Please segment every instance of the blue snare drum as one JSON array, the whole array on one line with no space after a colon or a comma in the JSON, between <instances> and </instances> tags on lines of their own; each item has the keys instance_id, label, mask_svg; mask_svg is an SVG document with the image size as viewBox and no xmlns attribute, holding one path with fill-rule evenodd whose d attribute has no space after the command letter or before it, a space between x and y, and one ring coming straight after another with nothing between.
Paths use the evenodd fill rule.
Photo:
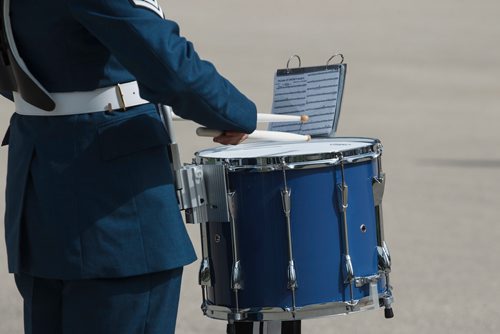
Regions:
<instances>
[{"instance_id":1,"label":"blue snare drum","mask_svg":"<svg viewBox=\"0 0 500 334\"><path fill-rule=\"evenodd\" d=\"M211 218L208 223L201 224L203 259L200 281L204 294L203 310L207 316L218 319L258 321L303 319L327 315L343 314L385 306L390 311L392 295L388 280L390 269L390 257L384 240L381 204L384 185L384 175L381 169L382 146L378 140L365 138L314 139L306 143L254 143L203 150L197 153L196 164L209 168L216 166L222 170L216 183L223 184L227 194L228 219ZM216 207L220 201L209 188L207 181L208 207Z\"/></svg>"}]
</instances>

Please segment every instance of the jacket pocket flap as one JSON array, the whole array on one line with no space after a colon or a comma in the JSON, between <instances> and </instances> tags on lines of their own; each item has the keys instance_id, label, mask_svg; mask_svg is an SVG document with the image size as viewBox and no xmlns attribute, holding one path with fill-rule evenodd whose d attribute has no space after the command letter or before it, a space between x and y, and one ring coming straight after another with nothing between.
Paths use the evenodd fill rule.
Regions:
<instances>
[{"instance_id":1,"label":"jacket pocket flap","mask_svg":"<svg viewBox=\"0 0 500 334\"><path fill-rule=\"evenodd\" d=\"M117 120L103 125L98 128L99 143L101 152L102 159L109 160L151 148L161 146L165 146L169 143L169 139L163 124L156 112L149 112L140 115Z\"/></svg>"}]
</instances>

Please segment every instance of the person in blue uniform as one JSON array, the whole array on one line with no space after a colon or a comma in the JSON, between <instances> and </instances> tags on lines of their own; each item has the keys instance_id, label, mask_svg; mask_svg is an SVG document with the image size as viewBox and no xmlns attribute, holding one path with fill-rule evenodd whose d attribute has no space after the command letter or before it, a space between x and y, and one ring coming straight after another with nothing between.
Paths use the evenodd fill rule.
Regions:
<instances>
[{"instance_id":1,"label":"person in blue uniform","mask_svg":"<svg viewBox=\"0 0 500 334\"><path fill-rule=\"evenodd\" d=\"M156 0L3 0L4 35L2 53L3 65L15 67L12 88L1 92L15 101L16 106L4 144L9 144L9 154L6 199L5 230L9 271L15 274L16 283L24 299L25 332L29 334L166 334L174 332L183 266L195 261L195 254L178 209L167 148L169 137L154 105L171 105L177 115L225 132L214 140L224 144L237 144L256 128L256 106L217 72L213 65L200 59L190 42L180 36L178 24L166 19Z\"/></svg>"}]
</instances>

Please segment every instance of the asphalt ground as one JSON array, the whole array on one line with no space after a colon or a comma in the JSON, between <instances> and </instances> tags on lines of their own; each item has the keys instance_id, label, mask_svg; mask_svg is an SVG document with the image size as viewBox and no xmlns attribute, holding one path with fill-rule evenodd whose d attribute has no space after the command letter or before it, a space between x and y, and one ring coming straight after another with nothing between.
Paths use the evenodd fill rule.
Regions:
<instances>
[{"instance_id":1,"label":"asphalt ground","mask_svg":"<svg viewBox=\"0 0 500 334\"><path fill-rule=\"evenodd\" d=\"M385 148L383 161L387 179L384 201L385 232L393 257L392 283L395 289L394 320L384 320L382 310L303 321L303 333L321 333L499 333L500 319L497 303L500 299L499 266L500 242L499 205L500 163L499 134L500 66L500 2L491 0L473 1L432 0L330 1L326 0L294 1L250 1L218 0L214 1L186 0L174 2L160 1L167 16L179 22L184 35L193 41L202 57L215 63L217 67L258 105L260 112L270 112L274 71L284 66L289 56L299 53L305 66L324 64L331 55L339 51L345 55L349 68L338 135L380 138ZM201 293L197 283L198 262L185 269L177 329L179 334L210 333L225 333L225 322L204 318L200 310ZM6 273L5 247L0 247L0 334L22 333L22 305L11 276ZM176 133L184 162L189 162L196 150L213 146L209 139L195 138L195 124L176 123ZM8 101L1 100L0 130L6 129L13 107ZM0 149L0 181L3 185L6 167L6 148ZM194 244L200 246L198 226L187 226Z\"/></svg>"}]
</instances>

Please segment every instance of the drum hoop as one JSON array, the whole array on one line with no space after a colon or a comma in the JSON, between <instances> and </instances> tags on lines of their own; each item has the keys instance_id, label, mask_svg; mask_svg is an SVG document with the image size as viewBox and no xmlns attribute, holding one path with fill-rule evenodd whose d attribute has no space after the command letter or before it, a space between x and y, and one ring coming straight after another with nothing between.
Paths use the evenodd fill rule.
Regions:
<instances>
[{"instance_id":1,"label":"drum hoop","mask_svg":"<svg viewBox=\"0 0 500 334\"><path fill-rule=\"evenodd\" d=\"M298 320L353 313L375 309L381 307L378 298L388 297L388 293L383 293L378 295L375 303L372 295L365 297L359 300L356 307L352 310L347 302L342 301L319 304L310 305L303 307L299 307L296 311L292 312L289 310L278 307L265 307L246 309L240 309L238 313L227 307L210 304L204 305L203 309L206 316L213 319L226 320L232 319L250 321L277 321Z\"/></svg>"},{"instance_id":2,"label":"drum hoop","mask_svg":"<svg viewBox=\"0 0 500 334\"><path fill-rule=\"evenodd\" d=\"M333 152L309 153L310 154L284 156L266 157L232 158L222 158L204 157L197 155L196 160L196 164L209 165L225 165L231 172L248 170L264 172L286 169L302 169L319 168L339 165L342 160L346 164L359 163L372 160L377 158L382 155L383 147L378 139L368 138L357 138L355 139L369 140L364 147L348 150Z\"/></svg>"}]
</instances>

